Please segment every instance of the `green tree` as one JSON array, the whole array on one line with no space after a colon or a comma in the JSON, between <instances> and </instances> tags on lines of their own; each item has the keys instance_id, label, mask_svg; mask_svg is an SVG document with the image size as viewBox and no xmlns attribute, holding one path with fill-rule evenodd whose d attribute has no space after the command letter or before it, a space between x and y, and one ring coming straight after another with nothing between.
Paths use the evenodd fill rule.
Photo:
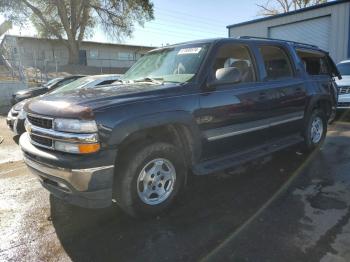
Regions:
<instances>
[{"instance_id":1,"label":"green tree","mask_svg":"<svg viewBox=\"0 0 350 262\"><path fill-rule=\"evenodd\" d=\"M257 4L257 5L260 9L259 15L268 16L284 13L315 5L321 4L327 2L327 0L268 0L263 4Z\"/></svg>"},{"instance_id":2,"label":"green tree","mask_svg":"<svg viewBox=\"0 0 350 262\"><path fill-rule=\"evenodd\" d=\"M108 37L118 39L131 36L134 29L135 22L142 25L147 21L154 19L153 8L153 3L149 0L44 0L0 0L0 13L7 19L18 25L23 25L31 21L41 37L45 37L59 39L67 46L69 53L69 64L77 64L79 60L79 48L83 39L92 34L96 26L100 26Z\"/></svg>"}]
</instances>

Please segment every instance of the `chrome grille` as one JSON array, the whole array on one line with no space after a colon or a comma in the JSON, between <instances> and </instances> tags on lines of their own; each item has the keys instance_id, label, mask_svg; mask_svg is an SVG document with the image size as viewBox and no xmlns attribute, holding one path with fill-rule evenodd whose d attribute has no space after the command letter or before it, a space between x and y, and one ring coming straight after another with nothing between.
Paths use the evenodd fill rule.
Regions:
<instances>
[{"instance_id":1,"label":"chrome grille","mask_svg":"<svg viewBox=\"0 0 350 262\"><path fill-rule=\"evenodd\" d=\"M338 102L337 106L340 107L350 107L350 102Z\"/></svg>"},{"instance_id":2,"label":"chrome grille","mask_svg":"<svg viewBox=\"0 0 350 262\"><path fill-rule=\"evenodd\" d=\"M349 94L350 92L350 86L343 86L339 88L339 94Z\"/></svg>"},{"instance_id":3,"label":"chrome grille","mask_svg":"<svg viewBox=\"0 0 350 262\"><path fill-rule=\"evenodd\" d=\"M44 117L38 116L36 116L28 114L27 117L28 120L32 125L37 126L42 128L51 129L52 129L52 119Z\"/></svg>"},{"instance_id":4,"label":"chrome grille","mask_svg":"<svg viewBox=\"0 0 350 262\"><path fill-rule=\"evenodd\" d=\"M52 139L47 138L39 136L32 134L30 134L30 137L32 141L32 143L37 144L35 145L51 148L53 146L53 142Z\"/></svg>"}]
</instances>

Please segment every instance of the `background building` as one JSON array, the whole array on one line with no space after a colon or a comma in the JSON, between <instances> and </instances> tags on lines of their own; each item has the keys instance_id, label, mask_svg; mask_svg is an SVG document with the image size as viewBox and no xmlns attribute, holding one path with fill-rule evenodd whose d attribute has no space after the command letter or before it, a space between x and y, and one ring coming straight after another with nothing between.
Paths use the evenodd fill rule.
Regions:
<instances>
[{"instance_id":1,"label":"background building","mask_svg":"<svg viewBox=\"0 0 350 262\"><path fill-rule=\"evenodd\" d=\"M0 47L2 58L13 67L31 67L46 71L69 71L68 60L68 48L59 40L9 35L5 35L1 43ZM155 47L143 46L138 46L122 44L116 44L102 43L87 41L83 41L80 48L79 55L79 59L80 69L86 69L81 73L99 73L103 72L114 73L123 73L134 64L136 60Z\"/></svg>"},{"instance_id":2,"label":"background building","mask_svg":"<svg viewBox=\"0 0 350 262\"><path fill-rule=\"evenodd\" d=\"M247 36L266 37L290 40L317 45L321 48L329 52L334 60L338 62L350 57L350 0L338 0L306 8L291 12L231 25L227 26L229 37Z\"/></svg>"}]
</instances>

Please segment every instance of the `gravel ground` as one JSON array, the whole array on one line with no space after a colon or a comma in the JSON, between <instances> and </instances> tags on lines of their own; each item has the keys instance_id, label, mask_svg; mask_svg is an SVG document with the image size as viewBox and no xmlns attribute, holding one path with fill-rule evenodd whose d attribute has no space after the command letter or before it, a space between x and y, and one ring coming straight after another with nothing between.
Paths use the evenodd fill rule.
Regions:
<instances>
[{"instance_id":1,"label":"gravel ground","mask_svg":"<svg viewBox=\"0 0 350 262\"><path fill-rule=\"evenodd\" d=\"M311 155L300 153L297 146L264 158L239 169L191 179L188 188L168 214L150 220L137 220L129 218L116 205L106 209L90 210L71 206L51 196L28 171L20 159L21 155L17 143L18 139L6 128L3 116L0 120L0 136L5 137L0 146L0 261L196 261L200 260L213 261L350 261L350 123L340 120L332 127L322 150Z\"/></svg>"}]
</instances>

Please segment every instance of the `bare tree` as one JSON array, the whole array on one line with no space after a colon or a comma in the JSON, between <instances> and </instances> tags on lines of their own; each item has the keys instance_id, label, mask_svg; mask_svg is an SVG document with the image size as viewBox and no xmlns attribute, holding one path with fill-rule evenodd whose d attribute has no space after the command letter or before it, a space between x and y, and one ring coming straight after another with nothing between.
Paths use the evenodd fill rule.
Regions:
<instances>
[{"instance_id":1,"label":"bare tree","mask_svg":"<svg viewBox=\"0 0 350 262\"><path fill-rule=\"evenodd\" d=\"M296 10L310 6L321 4L327 2L327 0L268 0L263 4L258 4L256 5L260 8L259 15L268 16L270 16L282 13L286 13L291 11Z\"/></svg>"},{"instance_id":2,"label":"bare tree","mask_svg":"<svg viewBox=\"0 0 350 262\"><path fill-rule=\"evenodd\" d=\"M79 60L79 48L81 43L84 38L92 34L96 26L100 26L108 36L119 39L124 36L131 36L136 22L142 25L146 22L154 18L153 11L153 3L149 0L44 0L0 0L0 13L9 20L17 24L24 24L31 21L38 31L40 36L59 39L66 45L69 51L69 64L77 64Z\"/></svg>"}]
</instances>

